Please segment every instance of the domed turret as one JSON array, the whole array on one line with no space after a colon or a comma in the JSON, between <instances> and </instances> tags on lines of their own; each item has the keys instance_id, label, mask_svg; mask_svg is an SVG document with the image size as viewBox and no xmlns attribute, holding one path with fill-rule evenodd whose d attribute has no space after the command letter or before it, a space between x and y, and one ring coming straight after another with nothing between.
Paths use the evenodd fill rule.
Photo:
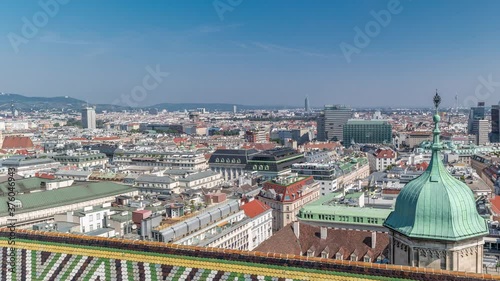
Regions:
<instances>
[{"instance_id":1,"label":"domed turret","mask_svg":"<svg viewBox=\"0 0 500 281\"><path fill-rule=\"evenodd\" d=\"M407 237L437 240L457 241L486 235L488 231L487 223L477 212L474 196L470 188L464 183L454 178L447 170L441 161L440 152L442 148L439 138L440 134L439 125L440 117L437 113L437 108L441 100L437 92L434 101L436 108L436 115L434 115L435 128L433 132L432 157L429 167L422 175L408 183L401 191L396 201L395 209L384 222L384 226Z\"/></svg>"}]
</instances>

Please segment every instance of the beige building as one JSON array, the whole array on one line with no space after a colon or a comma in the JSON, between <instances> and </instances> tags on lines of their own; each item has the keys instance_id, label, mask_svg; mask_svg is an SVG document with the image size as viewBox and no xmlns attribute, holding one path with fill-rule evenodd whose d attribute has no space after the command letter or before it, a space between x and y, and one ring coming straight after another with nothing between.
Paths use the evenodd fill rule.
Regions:
<instances>
[{"instance_id":1,"label":"beige building","mask_svg":"<svg viewBox=\"0 0 500 281\"><path fill-rule=\"evenodd\" d=\"M292 222L297 221L297 215L300 209L306 204L319 198L320 194L320 187L319 183L314 181L313 176L309 177L288 177L265 182L261 191L257 198L265 204L269 206L273 209L273 231L277 231Z\"/></svg>"}]
</instances>

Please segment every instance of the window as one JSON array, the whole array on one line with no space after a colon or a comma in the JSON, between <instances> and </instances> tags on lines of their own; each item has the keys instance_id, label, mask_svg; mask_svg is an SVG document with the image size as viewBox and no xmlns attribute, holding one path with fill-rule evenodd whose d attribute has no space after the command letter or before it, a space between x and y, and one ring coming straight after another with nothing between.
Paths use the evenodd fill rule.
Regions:
<instances>
[{"instance_id":1,"label":"window","mask_svg":"<svg viewBox=\"0 0 500 281\"><path fill-rule=\"evenodd\" d=\"M100 220L101 219L100 216L102 214L98 213L96 215L96 220Z\"/></svg>"},{"instance_id":2,"label":"window","mask_svg":"<svg viewBox=\"0 0 500 281\"><path fill-rule=\"evenodd\" d=\"M93 220L93 214L89 215L89 221L92 222Z\"/></svg>"},{"instance_id":3,"label":"window","mask_svg":"<svg viewBox=\"0 0 500 281\"><path fill-rule=\"evenodd\" d=\"M342 254L341 253L337 253L335 257L337 260L342 260L343 258Z\"/></svg>"},{"instance_id":4,"label":"window","mask_svg":"<svg viewBox=\"0 0 500 281\"><path fill-rule=\"evenodd\" d=\"M366 256L365 256L363 261L366 262L371 262L371 261L370 257Z\"/></svg>"},{"instance_id":5,"label":"window","mask_svg":"<svg viewBox=\"0 0 500 281\"><path fill-rule=\"evenodd\" d=\"M97 227L96 225L97 229L101 228L101 223L97 223Z\"/></svg>"},{"instance_id":6,"label":"window","mask_svg":"<svg viewBox=\"0 0 500 281\"><path fill-rule=\"evenodd\" d=\"M328 258L328 254L326 252L322 252L321 255L322 258Z\"/></svg>"},{"instance_id":7,"label":"window","mask_svg":"<svg viewBox=\"0 0 500 281\"><path fill-rule=\"evenodd\" d=\"M353 254L352 254L350 258L351 261L357 261L357 256Z\"/></svg>"}]
</instances>

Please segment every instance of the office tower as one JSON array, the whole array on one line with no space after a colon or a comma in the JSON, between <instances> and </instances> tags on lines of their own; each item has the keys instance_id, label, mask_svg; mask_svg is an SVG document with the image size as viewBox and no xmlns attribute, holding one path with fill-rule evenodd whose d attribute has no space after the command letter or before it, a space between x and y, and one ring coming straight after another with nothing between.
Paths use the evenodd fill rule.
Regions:
<instances>
[{"instance_id":1,"label":"office tower","mask_svg":"<svg viewBox=\"0 0 500 281\"><path fill-rule=\"evenodd\" d=\"M469 134L473 134L475 135L477 131L477 129L474 125L474 121L477 120L481 120L485 119L485 111L484 102L478 102L478 106L476 107L471 107L468 123L468 132Z\"/></svg>"},{"instance_id":2,"label":"office tower","mask_svg":"<svg viewBox=\"0 0 500 281\"><path fill-rule=\"evenodd\" d=\"M374 144L388 144L392 143L392 126L388 121L384 120L349 120L343 128L343 136L344 146L348 147L351 143Z\"/></svg>"},{"instance_id":3,"label":"office tower","mask_svg":"<svg viewBox=\"0 0 500 281\"><path fill-rule=\"evenodd\" d=\"M317 120L317 132L316 139L319 141L326 141L325 123L325 117L324 112L321 112L318 116L316 122Z\"/></svg>"},{"instance_id":4,"label":"office tower","mask_svg":"<svg viewBox=\"0 0 500 281\"><path fill-rule=\"evenodd\" d=\"M306 95L305 102L305 112L309 112L310 110L308 97Z\"/></svg>"},{"instance_id":5,"label":"office tower","mask_svg":"<svg viewBox=\"0 0 500 281\"><path fill-rule=\"evenodd\" d=\"M83 128L90 129L96 129L96 117L95 108L93 107L84 107L81 112L82 114L81 118L82 120L82 124Z\"/></svg>"},{"instance_id":6,"label":"office tower","mask_svg":"<svg viewBox=\"0 0 500 281\"><path fill-rule=\"evenodd\" d=\"M475 135L476 145L485 145L488 141L489 125L489 121L487 120L474 120L473 126L478 130L473 134Z\"/></svg>"},{"instance_id":7,"label":"office tower","mask_svg":"<svg viewBox=\"0 0 500 281\"><path fill-rule=\"evenodd\" d=\"M237 112L237 106L235 105L233 105L233 113L236 114Z\"/></svg>"},{"instance_id":8,"label":"office tower","mask_svg":"<svg viewBox=\"0 0 500 281\"><path fill-rule=\"evenodd\" d=\"M500 142L500 103L497 105L492 105L491 114L491 126L492 124L491 137L490 142L495 143L496 143Z\"/></svg>"},{"instance_id":9,"label":"office tower","mask_svg":"<svg viewBox=\"0 0 500 281\"><path fill-rule=\"evenodd\" d=\"M338 105L325 105L323 113L319 115L318 120L317 118L318 134L317 139L320 141L342 141L343 137L343 128L352 115L351 109L349 107Z\"/></svg>"}]
</instances>

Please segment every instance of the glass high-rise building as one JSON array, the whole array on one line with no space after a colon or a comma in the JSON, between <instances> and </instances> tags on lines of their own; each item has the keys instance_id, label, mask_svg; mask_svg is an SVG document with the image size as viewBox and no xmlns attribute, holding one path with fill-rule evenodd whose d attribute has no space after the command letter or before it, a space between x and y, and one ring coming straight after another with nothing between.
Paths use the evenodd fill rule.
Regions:
<instances>
[{"instance_id":1,"label":"glass high-rise building","mask_svg":"<svg viewBox=\"0 0 500 281\"><path fill-rule=\"evenodd\" d=\"M476 135L478 131L478 129L475 125L474 121L479 120L484 120L485 118L485 106L484 108L485 103L483 102L479 102L477 107L471 107L468 123L468 133Z\"/></svg>"},{"instance_id":2,"label":"glass high-rise building","mask_svg":"<svg viewBox=\"0 0 500 281\"><path fill-rule=\"evenodd\" d=\"M490 142L495 143L496 143L500 142L500 104L498 105L492 105L491 114L491 137Z\"/></svg>"},{"instance_id":3,"label":"glass high-rise building","mask_svg":"<svg viewBox=\"0 0 500 281\"><path fill-rule=\"evenodd\" d=\"M345 106L337 105L325 105L323 114L322 112L317 120L317 125L318 131L317 136L317 140L322 141L343 141L343 127L352 116L352 112L350 108Z\"/></svg>"},{"instance_id":4,"label":"glass high-rise building","mask_svg":"<svg viewBox=\"0 0 500 281\"><path fill-rule=\"evenodd\" d=\"M352 143L373 144L388 144L392 143L392 125L388 121L384 120L349 120L343 128L343 138L344 146L348 146Z\"/></svg>"}]
</instances>

